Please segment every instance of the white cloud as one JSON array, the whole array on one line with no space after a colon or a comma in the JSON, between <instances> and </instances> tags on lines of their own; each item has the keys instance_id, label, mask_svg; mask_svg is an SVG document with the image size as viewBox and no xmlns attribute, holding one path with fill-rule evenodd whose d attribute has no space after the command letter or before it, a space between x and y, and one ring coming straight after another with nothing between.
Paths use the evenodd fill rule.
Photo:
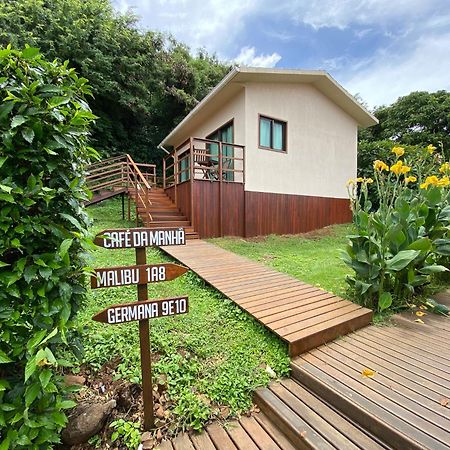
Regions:
<instances>
[{"instance_id":1,"label":"white cloud","mask_svg":"<svg viewBox=\"0 0 450 450\"><path fill-rule=\"evenodd\" d=\"M450 72L450 60L447 55L450 47L450 31L445 34L433 35L420 37L414 44L413 48L409 51L404 53L400 50L396 52L383 50L378 51L373 58L357 71L352 71L346 74L342 72L339 77L348 90L353 93L359 93L364 100L372 107L393 103L399 96L406 95L413 91L421 90L432 91L443 89L450 90L450 80L448 76Z\"/></svg>"},{"instance_id":2,"label":"white cloud","mask_svg":"<svg viewBox=\"0 0 450 450\"><path fill-rule=\"evenodd\" d=\"M394 23L398 23L399 27L406 25L410 18L417 19L430 12L436 11L437 6L446 4L446 0L295 0L289 3L292 16L296 22L301 23L301 22L311 26L315 29L319 29L325 27L333 27L341 29L347 28L351 24L358 24L362 25L375 24L382 26L384 22Z\"/></svg>"},{"instance_id":3,"label":"white cloud","mask_svg":"<svg viewBox=\"0 0 450 450\"><path fill-rule=\"evenodd\" d=\"M271 54L263 55L265 54L256 55L256 51L255 47L250 47L246 46L241 49L239 55L233 60L238 64L251 67L265 67L270 68L275 66L282 58L279 54L275 52Z\"/></svg>"},{"instance_id":4,"label":"white cloud","mask_svg":"<svg viewBox=\"0 0 450 450\"><path fill-rule=\"evenodd\" d=\"M141 18L140 25L148 29L165 31L174 35L176 39L190 46L193 51L203 47L211 52L215 52L222 56L227 55L227 48L232 48L236 37L243 31L245 17L258 10L257 0L226 0L179 0L113 0L113 4L122 11L129 5Z\"/></svg>"}]
</instances>

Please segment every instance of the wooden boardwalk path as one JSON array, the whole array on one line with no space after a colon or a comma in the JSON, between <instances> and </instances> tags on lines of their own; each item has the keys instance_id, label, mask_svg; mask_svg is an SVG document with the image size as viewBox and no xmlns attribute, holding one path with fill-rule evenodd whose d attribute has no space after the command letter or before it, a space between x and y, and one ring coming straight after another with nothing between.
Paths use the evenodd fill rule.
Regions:
<instances>
[{"instance_id":1,"label":"wooden boardwalk path","mask_svg":"<svg viewBox=\"0 0 450 450\"><path fill-rule=\"evenodd\" d=\"M207 282L237 304L289 344L290 355L295 356L357 329L369 324L372 317L372 311L287 275L276 271L243 257L201 240L191 240L184 246L173 246L161 248L167 253L191 269Z\"/></svg>"},{"instance_id":2,"label":"wooden boardwalk path","mask_svg":"<svg viewBox=\"0 0 450 450\"><path fill-rule=\"evenodd\" d=\"M395 315L391 324L384 326L370 325L349 334L351 330L363 327L371 318L370 312L324 291L202 241L190 241L186 247L169 247L164 250L186 265L289 343L291 356L296 355L291 361L292 377L255 391L254 400L262 412L222 425L212 424L201 434L184 433L158 447L162 450L290 450L294 449L337 450L393 449L398 450L450 450L450 319L422 310L421 324L414 310ZM435 297L437 301L450 306L450 290ZM365 368L375 371L374 377L362 376Z\"/></svg>"}]
</instances>

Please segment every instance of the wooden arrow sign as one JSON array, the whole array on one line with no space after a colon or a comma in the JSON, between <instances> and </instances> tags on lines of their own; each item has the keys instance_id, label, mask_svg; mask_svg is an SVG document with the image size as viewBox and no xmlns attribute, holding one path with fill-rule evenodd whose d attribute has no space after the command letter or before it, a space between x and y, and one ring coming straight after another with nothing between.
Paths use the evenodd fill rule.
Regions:
<instances>
[{"instance_id":1,"label":"wooden arrow sign","mask_svg":"<svg viewBox=\"0 0 450 450\"><path fill-rule=\"evenodd\" d=\"M158 282L171 281L184 274L188 269L180 265L169 263L164 264L144 265L138 265L122 267L99 268L94 269L95 274L91 276L91 288L95 289L99 288L114 287L130 285L139 285Z\"/></svg>"},{"instance_id":2,"label":"wooden arrow sign","mask_svg":"<svg viewBox=\"0 0 450 450\"><path fill-rule=\"evenodd\" d=\"M184 228L151 229L153 228L132 228L130 229L121 229L105 230L99 233L95 238L94 243L102 247L110 249L127 248L139 248L156 246L185 245L186 241Z\"/></svg>"},{"instance_id":3,"label":"wooden arrow sign","mask_svg":"<svg viewBox=\"0 0 450 450\"><path fill-rule=\"evenodd\" d=\"M125 304L112 305L96 314L92 319L99 322L110 324L118 324L133 321L137 321L188 313L189 304L188 303L188 296L164 299L139 301Z\"/></svg>"}]
</instances>

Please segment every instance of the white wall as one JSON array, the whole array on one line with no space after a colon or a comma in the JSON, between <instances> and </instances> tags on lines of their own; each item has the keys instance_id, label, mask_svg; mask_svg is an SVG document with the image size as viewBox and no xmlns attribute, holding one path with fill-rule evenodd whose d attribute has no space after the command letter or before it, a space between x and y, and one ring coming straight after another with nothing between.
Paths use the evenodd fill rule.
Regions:
<instances>
[{"instance_id":1,"label":"white wall","mask_svg":"<svg viewBox=\"0 0 450 450\"><path fill-rule=\"evenodd\" d=\"M244 135L240 132L236 142L241 143L240 139L245 138L246 154L246 191L254 191L306 195L337 198L347 198L346 181L356 176L357 156L357 122L310 84L297 84L247 83L245 94L245 107L246 131ZM282 120L287 121L287 154L258 148L258 113ZM240 123L235 117L235 125Z\"/></svg>"}]
</instances>

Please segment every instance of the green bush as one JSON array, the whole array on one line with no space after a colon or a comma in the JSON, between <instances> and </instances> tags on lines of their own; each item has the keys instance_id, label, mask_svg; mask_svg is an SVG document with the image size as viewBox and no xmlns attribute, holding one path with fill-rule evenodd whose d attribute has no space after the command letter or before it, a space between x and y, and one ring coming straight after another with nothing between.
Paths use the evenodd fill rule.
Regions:
<instances>
[{"instance_id":1,"label":"green bush","mask_svg":"<svg viewBox=\"0 0 450 450\"><path fill-rule=\"evenodd\" d=\"M378 160L373 163L372 178L359 178L348 182L356 234L348 236L349 244L343 258L346 264L354 270L355 275L346 279L364 304L382 311L390 307L397 308L405 306L412 295L419 293L430 281L430 276L447 270L450 253L450 231L449 181L450 165L444 162L434 146L429 145L427 148L405 153L405 149L401 147L393 147L392 152L395 156L395 162L389 166L385 162ZM380 205L374 209L369 196L369 188L374 185ZM429 175L434 170L435 175Z\"/></svg>"},{"instance_id":2,"label":"green bush","mask_svg":"<svg viewBox=\"0 0 450 450\"><path fill-rule=\"evenodd\" d=\"M78 78L75 72L64 64L44 60L37 49L28 47L21 52L8 48L0 50L0 230L0 449L48 449L59 441L59 433L67 421L64 410L75 405L68 397L60 375L64 360L56 358L56 349L64 350L76 341L73 332L73 318L85 295L85 275L83 269L86 265L87 230L89 222L82 205L87 196L84 184L84 168L96 152L87 146L89 127L94 118L84 98L90 92L86 79Z\"/></svg>"}]
</instances>

